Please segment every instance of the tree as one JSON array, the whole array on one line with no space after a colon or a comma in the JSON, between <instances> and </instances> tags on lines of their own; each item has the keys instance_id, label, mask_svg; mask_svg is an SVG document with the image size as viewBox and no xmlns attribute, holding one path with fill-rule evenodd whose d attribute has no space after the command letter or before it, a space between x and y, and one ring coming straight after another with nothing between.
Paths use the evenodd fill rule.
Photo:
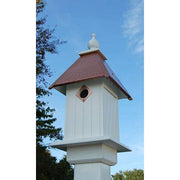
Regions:
<instances>
[{"instance_id":1,"label":"tree","mask_svg":"<svg viewBox=\"0 0 180 180\"><path fill-rule=\"evenodd\" d=\"M66 157L65 157L57 163L55 157L52 157L48 149L46 149L46 147L39 144L37 146L37 151L36 155L37 159L36 174L36 179L39 180L73 180L74 175L74 171L71 165L66 161Z\"/></svg>"},{"instance_id":2,"label":"tree","mask_svg":"<svg viewBox=\"0 0 180 180\"><path fill-rule=\"evenodd\" d=\"M52 124L57 120L53 115L55 109L49 107L47 102L43 100L44 97L52 94L48 90L48 85L46 81L46 78L51 76L51 72L49 68L46 63L46 53L57 53L57 48L59 44L65 43L65 41L60 41L53 36L54 29L50 30L46 25L46 17L41 17L41 11L42 13L44 8L44 4L40 1L36 1L36 60L36 180L73 180L73 170L70 164L69 164L64 157L59 163L56 162L56 158L52 157L47 147L43 143L44 138L57 139L62 139L62 133L61 128L57 128Z\"/></svg>"},{"instance_id":3,"label":"tree","mask_svg":"<svg viewBox=\"0 0 180 180\"><path fill-rule=\"evenodd\" d=\"M42 12L44 8L44 4L42 3L36 3L36 18L37 16L36 25L36 135L37 143L43 142L43 138L49 137L50 139L60 137L61 129L62 128L56 128L53 124L56 120L57 119L53 117L53 113L55 110L49 107L48 106L48 105L43 99L44 96L49 96L51 93L47 90L47 86L46 77L50 77L51 76L51 72L49 68L46 64L46 53L57 53L57 47L61 42L53 36L54 29L50 31L50 29L45 27L46 19L46 17L41 17L41 12Z\"/></svg>"},{"instance_id":4,"label":"tree","mask_svg":"<svg viewBox=\"0 0 180 180\"><path fill-rule=\"evenodd\" d=\"M139 170L135 169L132 171L125 171L123 172L127 180L144 180L144 171L140 169Z\"/></svg>"},{"instance_id":5,"label":"tree","mask_svg":"<svg viewBox=\"0 0 180 180\"><path fill-rule=\"evenodd\" d=\"M144 171L140 169L139 170L135 169L131 171L123 171L123 172L121 171L112 176L113 178L113 180L144 180Z\"/></svg>"},{"instance_id":6,"label":"tree","mask_svg":"<svg viewBox=\"0 0 180 180\"><path fill-rule=\"evenodd\" d=\"M120 171L120 172L115 174L114 176L113 174L113 180L124 180L124 176L122 171Z\"/></svg>"},{"instance_id":7,"label":"tree","mask_svg":"<svg viewBox=\"0 0 180 180\"><path fill-rule=\"evenodd\" d=\"M66 157L65 157L57 163L56 168L56 179L59 180L59 179L64 180L73 180L74 178L74 171L71 165L66 161Z\"/></svg>"},{"instance_id":8,"label":"tree","mask_svg":"<svg viewBox=\"0 0 180 180\"><path fill-rule=\"evenodd\" d=\"M55 172L56 166L56 159L55 157L51 157L50 153L49 152L46 148L46 147L39 144L37 144L36 151L36 179L39 180L51 180L55 179L54 176L55 178L56 170Z\"/></svg>"}]
</instances>

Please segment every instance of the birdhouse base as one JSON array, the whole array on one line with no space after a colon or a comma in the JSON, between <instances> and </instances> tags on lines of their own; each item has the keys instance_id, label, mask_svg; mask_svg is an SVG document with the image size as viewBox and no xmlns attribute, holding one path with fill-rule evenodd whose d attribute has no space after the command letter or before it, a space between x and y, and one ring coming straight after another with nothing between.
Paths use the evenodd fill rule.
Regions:
<instances>
[{"instance_id":1,"label":"birdhouse base","mask_svg":"<svg viewBox=\"0 0 180 180\"><path fill-rule=\"evenodd\" d=\"M101 137L97 137L85 138L70 140L56 141L50 144L51 147L57 148L64 151L67 151L67 147L75 147L88 145L103 144L104 144L112 148L117 150L117 152L127 152L131 151L128 147L123 144L109 138L110 137L105 137L103 136Z\"/></svg>"},{"instance_id":2,"label":"birdhouse base","mask_svg":"<svg viewBox=\"0 0 180 180\"><path fill-rule=\"evenodd\" d=\"M59 141L51 143L51 146L67 152L67 161L72 164L74 164L74 180L109 180L111 179L110 170L110 166L115 165L117 162L117 152L126 152L131 151L129 148L118 142L107 137L101 136L103 137L99 137L83 138L70 140L66 139L62 141Z\"/></svg>"}]
</instances>

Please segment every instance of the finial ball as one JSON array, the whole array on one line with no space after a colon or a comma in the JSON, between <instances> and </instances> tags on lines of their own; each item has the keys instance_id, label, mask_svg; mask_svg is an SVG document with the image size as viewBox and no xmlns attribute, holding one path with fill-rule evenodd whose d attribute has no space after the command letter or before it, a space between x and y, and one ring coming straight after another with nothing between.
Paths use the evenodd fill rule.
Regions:
<instances>
[{"instance_id":1,"label":"finial ball","mask_svg":"<svg viewBox=\"0 0 180 180\"><path fill-rule=\"evenodd\" d=\"M94 37L96 36L95 33L92 33L92 37L96 38Z\"/></svg>"}]
</instances>

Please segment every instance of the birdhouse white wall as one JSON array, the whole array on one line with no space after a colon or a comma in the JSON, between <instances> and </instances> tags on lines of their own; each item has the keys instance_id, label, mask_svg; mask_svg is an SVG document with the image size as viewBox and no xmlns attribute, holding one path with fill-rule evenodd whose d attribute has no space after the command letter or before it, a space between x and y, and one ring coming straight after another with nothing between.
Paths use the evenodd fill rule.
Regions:
<instances>
[{"instance_id":1,"label":"birdhouse white wall","mask_svg":"<svg viewBox=\"0 0 180 180\"><path fill-rule=\"evenodd\" d=\"M78 83L71 84L66 87L66 110L65 133L65 140L71 140L85 138L98 137L103 136L117 141L119 140L118 119L118 100L115 94L111 88L104 84L103 78L98 80L91 80ZM81 87L85 85L92 92L87 99L83 101L77 97L77 94L81 88Z\"/></svg>"},{"instance_id":2,"label":"birdhouse white wall","mask_svg":"<svg viewBox=\"0 0 180 180\"><path fill-rule=\"evenodd\" d=\"M103 108L102 99L102 87L101 89L102 84L96 80L94 81L89 81L78 83L68 85L66 91L66 108L65 139L67 140L71 139L70 140L88 137L94 137L103 136L103 120L102 122L103 117L102 108ZM86 85L92 92L91 94L84 102L77 97L76 95L79 90L83 85Z\"/></svg>"}]
</instances>

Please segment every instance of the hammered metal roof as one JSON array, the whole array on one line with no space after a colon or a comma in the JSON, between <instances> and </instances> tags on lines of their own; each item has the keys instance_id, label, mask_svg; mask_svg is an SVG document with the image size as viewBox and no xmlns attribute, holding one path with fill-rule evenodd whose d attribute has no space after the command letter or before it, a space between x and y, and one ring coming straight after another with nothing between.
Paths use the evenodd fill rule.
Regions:
<instances>
[{"instance_id":1,"label":"hammered metal roof","mask_svg":"<svg viewBox=\"0 0 180 180\"><path fill-rule=\"evenodd\" d=\"M87 54L81 55L78 60L73 63L49 88L50 89L59 86L61 86L69 84L92 79L103 78L105 77L108 78L113 81L122 92L126 95L129 100L132 100L131 96L129 94L120 81L113 72L106 62L103 56L101 56L99 52L95 51Z\"/></svg>"}]
</instances>

